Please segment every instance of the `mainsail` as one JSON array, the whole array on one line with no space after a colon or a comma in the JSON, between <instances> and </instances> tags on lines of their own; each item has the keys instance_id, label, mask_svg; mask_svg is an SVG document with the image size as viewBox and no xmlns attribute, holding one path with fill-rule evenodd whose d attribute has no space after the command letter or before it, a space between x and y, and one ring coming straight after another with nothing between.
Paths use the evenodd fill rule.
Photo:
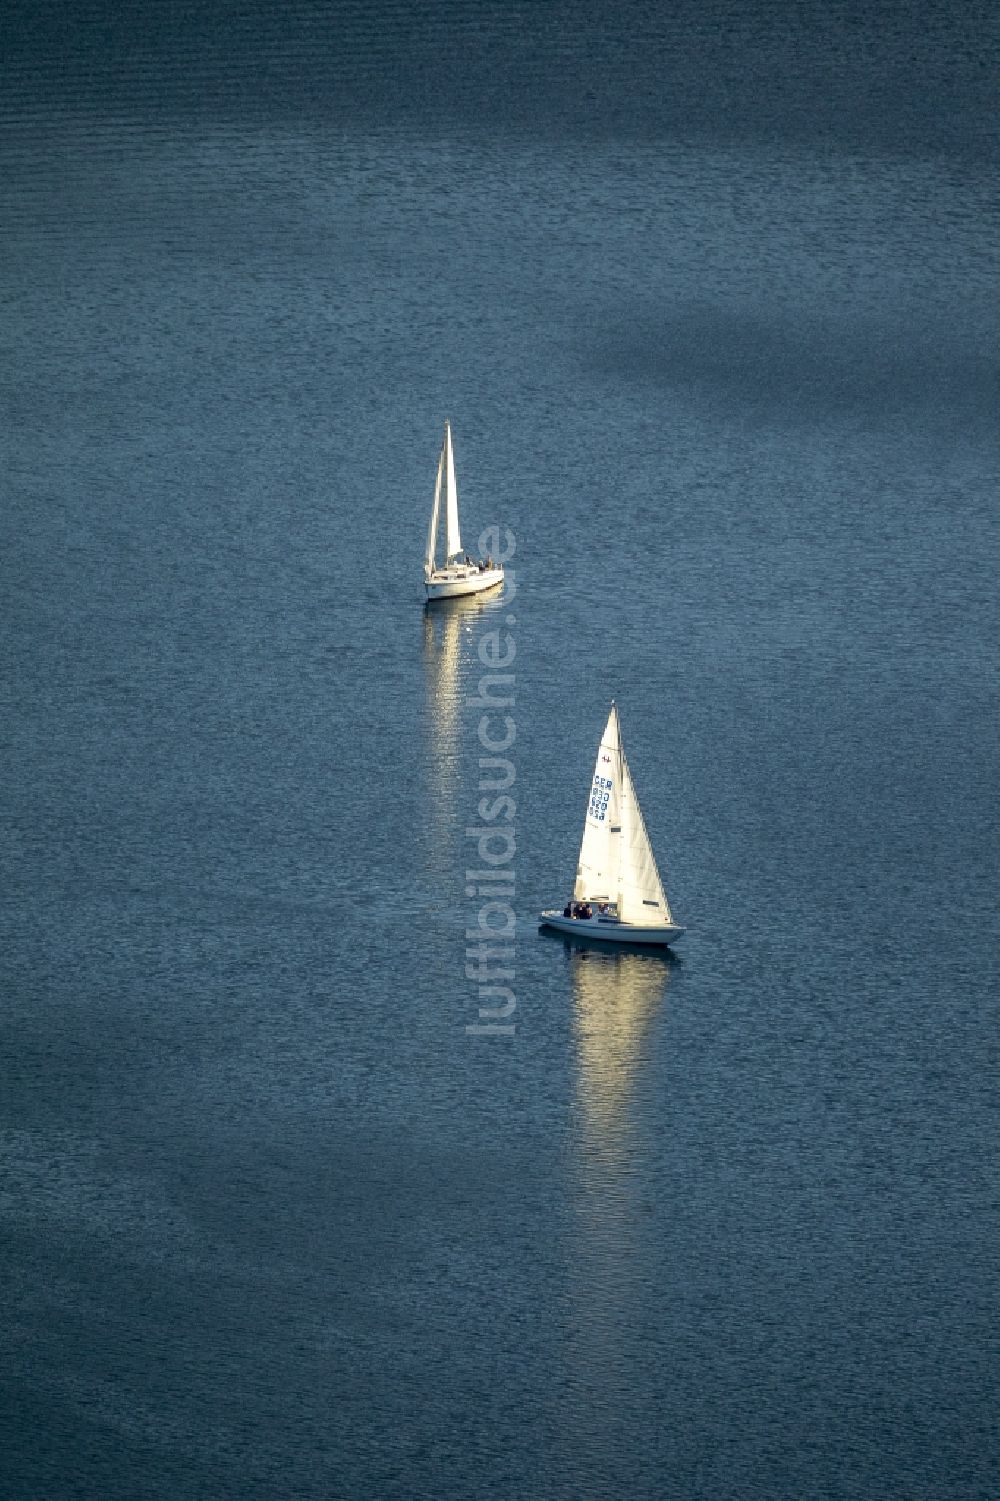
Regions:
<instances>
[{"instance_id":1,"label":"mainsail","mask_svg":"<svg viewBox=\"0 0 1000 1501\"><path fill-rule=\"evenodd\" d=\"M613 704L598 752L581 847L574 893L575 901L615 902L620 922L648 925L660 922L671 924L671 915L622 746L617 707Z\"/></svg>"},{"instance_id":2,"label":"mainsail","mask_svg":"<svg viewBox=\"0 0 1000 1501\"><path fill-rule=\"evenodd\" d=\"M621 831L620 801L621 795L620 745L617 712L613 706L598 752L591 788L574 889L574 900L617 901L618 896Z\"/></svg>"}]
</instances>

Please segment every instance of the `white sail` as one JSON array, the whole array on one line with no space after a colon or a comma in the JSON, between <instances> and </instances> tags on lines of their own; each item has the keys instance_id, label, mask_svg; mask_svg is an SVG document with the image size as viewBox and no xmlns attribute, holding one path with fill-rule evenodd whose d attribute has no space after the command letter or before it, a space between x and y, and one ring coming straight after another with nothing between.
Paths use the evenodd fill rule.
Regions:
<instances>
[{"instance_id":1,"label":"white sail","mask_svg":"<svg viewBox=\"0 0 1000 1501\"><path fill-rule=\"evenodd\" d=\"M458 510L458 499L450 423L446 421L445 430L444 458L446 469L446 560L450 561L462 552Z\"/></svg>"},{"instance_id":2,"label":"white sail","mask_svg":"<svg viewBox=\"0 0 1000 1501\"><path fill-rule=\"evenodd\" d=\"M617 709L613 704L597 756L591 787L574 891L574 901L616 902L620 922L645 925L672 922L671 915L622 746Z\"/></svg>"},{"instance_id":3,"label":"white sail","mask_svg":"<svg viewBox=\"0 0 1000 1501\"><path fill-rule=\"evenodd\" d=\"M661 921L669 924L673 920L623 750L621 754L622 778L622 826L619 901L618 915L622 922L640 924Z\"/></svg>"},{"instance_id":4,"label":"white sail","mask_svg":"<svg viewBox=\"0 0 1000 1501\"><path fill-rule=\"evenodd\" d=\"M439 459L432 511L429 528L427 548L425 559L425 576L429 577L435 567L435 558L439 520L441 494L445 465L445 451L444 446Z\"/></svg>"},{"instance_id":5,"label":"white sail","mask_svg":"<svg viewBox=\"0 0 1000 1501\"><path fill-rule=\"evenodd\" d=\"M618 898L621 834L621 765L618 717L613 705L599 748L591 785L574 890L574 899L615 902Z\"/></svg>"}]
</instances>

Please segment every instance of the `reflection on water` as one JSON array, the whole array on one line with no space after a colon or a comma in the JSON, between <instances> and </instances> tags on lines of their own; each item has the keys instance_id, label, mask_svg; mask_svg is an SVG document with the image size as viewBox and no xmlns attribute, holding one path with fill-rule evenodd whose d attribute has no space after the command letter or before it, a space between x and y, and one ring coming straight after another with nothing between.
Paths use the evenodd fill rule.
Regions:
<instances>
[{"instance_id":1,"label":"reflection on water","mask_svg":"<svg viewBox=\"0 0 1000 1501\"><path fill-rule=\"evenodd\" d=\"M423 659L426 680L427 814L432 847L449 856L441 863L452 871L454 858L464 859L455 846L466 820L459 817L458 801L461 785L463 738L469 755L475 753L475 725L470 717L465 736L462 725L462 699L471 695L483 669L479 664L477 646L486 622L479 618L498 608L501 601L469 597L425 604L423 620Z\"/></svg>"},{"instance_id":2,"label":"reflection on water","mask_svg":"<svg viewBox=\"0 0 1000 1501\"><path fill-rule=\"evenodd\" d=\"M647 1223L634 1169L644 1156L636 1137L638 1120L650 1120L650 1104L636 1105L642 1091L653 1028L675 960L659 955L566 944L573 995L576 1066L578 1180L576 1230L570 1253L570 1282L576 1314L571 1357L573 1380L584 1388L593 1419L588 1438L597 1453L628 1418L632 1373L629 1351L644 1320L648 1292L636 1274L643 1264L641 1234Z\"/></svg>"},{"instance_id":3,"label":"reflection on water","mask_svg":"<svg viewBox=\"0 0 1000 1501\"><path fill-rule=\"evenodd\" d=\"M427 687L429 746L431 763L438 775L440 788L447 767L453 771L458 752L457 729L459 702L459 665L461 618L459 612L425 604L423 622L423 656Z\"/></svg>"},{"instance_id":4,"label":"reflection on water","mask_svg":"<svg viewBox=\"0 0 1000 1501\"><path fill-rule=\"evenodd\" d=\"M637 1073L646 1055L651 1024L663 1000L672 964L677 961L660 955L567 945L574 1002L581 1159L584 1180L595 1187L613 1188L615 1178L627 1168L631 1142L632 1103Z\"/></svg>"}]
</instances>

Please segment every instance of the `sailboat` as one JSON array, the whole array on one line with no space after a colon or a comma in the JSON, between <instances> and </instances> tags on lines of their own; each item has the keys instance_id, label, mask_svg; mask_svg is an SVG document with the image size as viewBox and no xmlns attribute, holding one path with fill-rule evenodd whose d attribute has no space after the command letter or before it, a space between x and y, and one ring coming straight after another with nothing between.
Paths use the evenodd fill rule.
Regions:
<instances>
[{"instance_id":1,"label":"sailboat","mask_svg":"<svg viewBox=\"0 0 1000 1501\"><path fill-rule=\"evenodd\" d=\"M424 568L424 578L428 601L477 593L503 583L504 574L502 564L494 564L492 559L474 561L462 549L458 511L458 499L450 423L446 421L444 439L439 460ZM436 557L442 498L446 517L446 546L444 563L438 567Z\"/></svg>"},{"instance_id":2,"label":"sailboat","mask_svg":"<svg viewBox=\"0 0 1000 1501\"><path fill-rule=\"evenodd\" d=\"M597 756L572 897L563 910L545 910L540 915L541 926L604 941L648 945L668 945L685 931L674 923L624 754L617 706L613 703Z\"/></svg>"}]
</instances>

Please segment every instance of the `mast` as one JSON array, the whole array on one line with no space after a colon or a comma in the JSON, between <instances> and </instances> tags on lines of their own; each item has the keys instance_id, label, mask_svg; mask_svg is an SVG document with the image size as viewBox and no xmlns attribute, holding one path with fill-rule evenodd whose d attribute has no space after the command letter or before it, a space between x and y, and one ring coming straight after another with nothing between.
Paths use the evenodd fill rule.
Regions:
<instances>
[{"instance_id":1,"label":"mast","mask_svg":"<svg viewBox=\"0 0 1000 1501\"><path fill-rule=\"evenodd\" d=\"M445 429L445 445L444 449L446 489L446 563L462 552L458 511L458 500L450 422L446 420Z\"/></svg>"}]
</instances>

